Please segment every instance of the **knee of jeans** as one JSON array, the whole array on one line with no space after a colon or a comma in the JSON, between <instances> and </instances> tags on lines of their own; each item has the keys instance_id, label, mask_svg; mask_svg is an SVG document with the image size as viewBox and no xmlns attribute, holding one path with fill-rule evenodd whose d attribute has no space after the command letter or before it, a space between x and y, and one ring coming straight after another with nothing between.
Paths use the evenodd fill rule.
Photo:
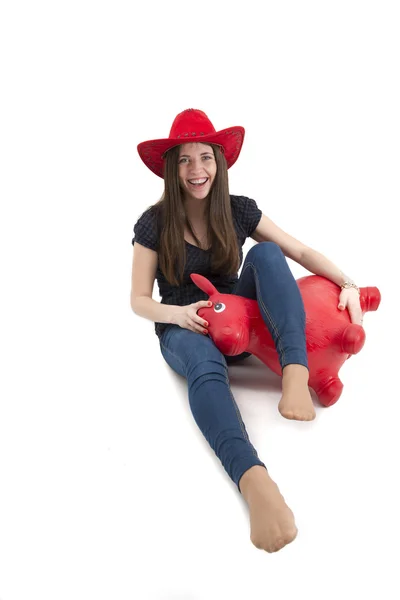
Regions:
<instances>
[{"instance_id":1,"label":"knee of jeans","mask_svg":"<svg viewBox=\"0 0 400 600\"><path fill-rule=\"evenodd\" d=\"M228 370L226 361L221 353L219 354L211 355L200 358L198 356L193 358L188 366L188 378L193 380L205 376L211 376L219 378L222 377L225 381L228 376Z\"/></svg>"},{"instance_id":2,"label":"knee of jeans","mask_svg":"<svg viewBox=\"0 0 400 600\"><path fill-rule=\"evenodd\" d=\"M281 259L284 255L279 245L274 242L260 242L256 244L249 250L248 255L254 261L259 258L262 260L268 260Z\"/></svg>"}]
</instances>

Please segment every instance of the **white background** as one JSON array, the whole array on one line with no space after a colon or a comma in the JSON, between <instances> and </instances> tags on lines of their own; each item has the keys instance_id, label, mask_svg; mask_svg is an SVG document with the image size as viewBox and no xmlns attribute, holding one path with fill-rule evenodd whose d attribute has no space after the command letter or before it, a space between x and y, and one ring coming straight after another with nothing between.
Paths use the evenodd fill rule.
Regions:
<instances>
[{"instance_id":1,"label":"white background","mask_svg":"<svg viewBox=\"0 0 400 600\"><path fill-rule=\"evenodd\" d=\"M394 1L164 2L4 1L0 12L1 228L0 600L224 600L373 598L398 599L399 529L399 394L398 235L400 110L398 3ZM161 196L163 183L142 164L135 147L142 141L167 136L175 115L186 108L201 108L219 129L241 124L247 130L240 159L229 172L231 192L254 197L262 211L288 232L326 255L362 286L378 286L383 297L379 310L365 315L366 344L340 369L344 391L338 403L327 409L317 405L317 419L311 423L288 422L277 412L280 380L253 357L244 365L231 367L232 389L252 440L295 515L299 533L295 542L273 555L252 546L246 505L193 421L187 399L185 381L170 370L160 353L153 323L134 314L129 306L133 226L140 214ZM297 263L289 262L296 278L307 273Z\"/></svg>"}]
</instances>

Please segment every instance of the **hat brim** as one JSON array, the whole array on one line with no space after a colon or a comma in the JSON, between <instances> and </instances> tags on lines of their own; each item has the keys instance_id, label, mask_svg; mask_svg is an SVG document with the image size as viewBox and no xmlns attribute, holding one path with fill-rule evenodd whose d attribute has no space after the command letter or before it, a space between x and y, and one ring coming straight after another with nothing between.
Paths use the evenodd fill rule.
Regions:
<instances>
[{"instance_id":1,"label":"hat brim","mask_svg":"<svg viewBox=\"0 0 400 600\"><path fill-rule=\"evenodd\" d=\"M244 138L245 131L243 127L239 126L235 126L217 132L205 135L191 136L188 134L182 137L152 140L143 142L137 145L137 149L141 159L150 170L159 177L163 178L163 156L165 152L173 147L187 143L213 143L222 146L228 169L236 162L241 150Z\"/></svg>"}]
</instances>

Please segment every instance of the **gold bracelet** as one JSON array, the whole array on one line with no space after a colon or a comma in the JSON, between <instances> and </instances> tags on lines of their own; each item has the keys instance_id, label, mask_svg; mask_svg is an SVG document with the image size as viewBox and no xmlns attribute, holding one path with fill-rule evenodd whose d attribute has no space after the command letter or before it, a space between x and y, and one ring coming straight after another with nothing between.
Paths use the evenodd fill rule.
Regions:
<instances>
[{"instance_id":1,"label":"gold bracelet","mask_svg":"<svg viewBox=\"0 0 400 600\"><path fill-rule=\"evenodd\" d=\"M359 295L360 295L360 290L358 286L354 283L353 282L345 281L344 283L340 285L341 289L347 289L352 288L356 289Z\"/></svg>"}]
</instances>

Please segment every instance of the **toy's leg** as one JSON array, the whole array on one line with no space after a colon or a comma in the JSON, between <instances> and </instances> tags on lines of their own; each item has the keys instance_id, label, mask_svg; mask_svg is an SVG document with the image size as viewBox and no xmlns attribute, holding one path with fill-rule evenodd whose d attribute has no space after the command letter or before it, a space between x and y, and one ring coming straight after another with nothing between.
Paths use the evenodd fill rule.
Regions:
<instances>
[{"instance_id":1,"label":"toy's leg","mask_svg":"<svg viewBox=\"0 0 400 600\"><path fill-rule=\"evenodd\" d=\"M283 253L277 244L270 242L262 242L253 246L247 254L240 277L232 293L257 300L261 314L271 334L277 350L282 371L282 379L283 393L279 406L280 413L287 418L301 420L312 420L315 416L315 411L308 387L308 379L309 375L305 333L305 314L303 302L297 283L290 270Z\"/></svg>"},{"instance_id":2,"label":"toy's leg","mask_svg":"<svg viewBox=\"0 0 400 600\"><path fill-rule=\"evenodd\" d=\"M292 512L286 504L275 482L269 477L265 465L259 459L255 450L250 441L239 411L230 389L226 360L210 338L172 324L164 332L160 341L161 352L172 369L187 379L190 405L196 423L220 460L228 474L235 483L249 507L251 531L250 536L251 540L256 547L274 553L295 539L297 532Z\"/></svg>"},{"instance_id":3,"label":"toy's leg","mask_svg":"<svg viewBox=\"0 0 400 600\"><path fill-rule=\"evenodd\" d=\"M316 393L321 404L327 407L332 405L337 402L341 395L343 389L343 385L339 378L335 376L331 376L326 380L317 384L313 385L313 381L310 381L310 385Z\"/></svg>"}]
</instances>

